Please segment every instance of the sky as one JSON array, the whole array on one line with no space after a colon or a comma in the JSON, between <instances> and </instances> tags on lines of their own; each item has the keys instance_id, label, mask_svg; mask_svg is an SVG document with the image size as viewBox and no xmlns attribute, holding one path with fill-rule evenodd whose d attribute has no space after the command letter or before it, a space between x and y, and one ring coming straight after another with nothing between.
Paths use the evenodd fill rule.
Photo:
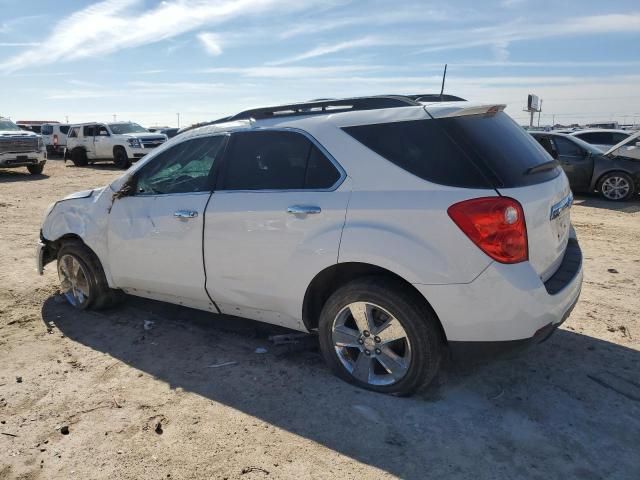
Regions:
<instances>
[{"instance_id":1,"label":"sky","mask_svg":"<svg viewBox=\"0 0 640 480\"><path fill-rule=\"evenodd\" d=\"M449 64L445 92L476 101L507 104L507 113L524 125L529 115L523 111L528 93L535 93L543 100L540 124L589 122L615 120L624 123L640 123L640 3L636 0L597 1L529 0L438 1L344 0L107 0L94 2L77 0L0 0L0 114L16 120L100 121L131 120L147 126L187 124L216 119L248 108L324 98L388 94L439 93L444 63Z\"/></svg>"}]
</instances>

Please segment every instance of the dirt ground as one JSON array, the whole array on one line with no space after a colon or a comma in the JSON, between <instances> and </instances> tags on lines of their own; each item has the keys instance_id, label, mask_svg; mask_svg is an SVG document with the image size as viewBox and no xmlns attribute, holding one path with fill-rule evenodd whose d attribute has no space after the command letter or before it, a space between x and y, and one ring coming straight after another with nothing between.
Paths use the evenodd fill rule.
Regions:
<instances>
[{"instance_id":1,"label":"dirt ground","mask_svg":"<svg viewBox=\"0 0 640 480\"><path fill-rule=\"evenodd\" d=\"M585 280L581 300L565 325L548 341L516 357L481 366L446 366L432 390L411 398L397 398L361 391L331 376L314 348L291 350L273 346L267 338L276 328L245 320L206 313L130 297L125 305L112 311L77 313L57 296L57 276L51 264L41 278L35 273L34 250L43 211L49 203L71 192L106 184L122 172L108 166L77 168L49 160L44 175L35 177L19 170L0 172L0 479L167 479L359 478L592 479L639 479L640 469L640 200L620 205L602 201L596 197L579 197L571 213L585 256ZM266 347L268 353L255 353L257 347Z\"/></svg>"}]
</instances>

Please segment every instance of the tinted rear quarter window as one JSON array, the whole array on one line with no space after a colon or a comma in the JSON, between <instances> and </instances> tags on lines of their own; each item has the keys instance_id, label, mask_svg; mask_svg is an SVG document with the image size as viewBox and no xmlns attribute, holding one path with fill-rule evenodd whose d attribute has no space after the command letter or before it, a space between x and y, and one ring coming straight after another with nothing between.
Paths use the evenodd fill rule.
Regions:
<instances>
[{"instance_id":1,"label":"tinted rear quarter window","mask_svg":"<svg viewBox=\"0 0 640 480\"><path fill-rule=\"evenodd\" d=\"M421 178L437 184L470 188L515 187L540 183L556 177L560 172L559 167L528 175L528 169L552 160L542 147L526 132L505 114L501 112L491 115L476 115L439 119L410 121L347 127L344 131L375 152L400 167Z\"/></svg>"},{"instance_id":2,"label":"tinted rear quarter window","mask_svg":"<svg viewBox=\"0 0 640 480\"><path fill-rule=\"evenodd\" d=\"M60 126L59 128L61 133L67 135L69 131L70 126Z\"/></svg>"}]
</instances>

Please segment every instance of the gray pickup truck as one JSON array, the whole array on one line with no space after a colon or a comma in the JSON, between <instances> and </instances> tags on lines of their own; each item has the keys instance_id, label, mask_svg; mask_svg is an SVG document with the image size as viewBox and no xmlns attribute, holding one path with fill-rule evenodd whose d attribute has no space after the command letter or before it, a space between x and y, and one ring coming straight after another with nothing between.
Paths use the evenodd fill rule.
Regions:
<instances>
[{"instance_id":1,"label":"gray pickup truck","mask_svg":"<svg viewBox=\"0 0 640 480\"><path fill-rule=\"evenodd\" d=\"M0 117L0 168L11 168L26 167L30 173L36 175L42 173L46 160L45 147L41 136L31 132L22 130L14 123L8 119Z\"/></svg>"}]
</instances>

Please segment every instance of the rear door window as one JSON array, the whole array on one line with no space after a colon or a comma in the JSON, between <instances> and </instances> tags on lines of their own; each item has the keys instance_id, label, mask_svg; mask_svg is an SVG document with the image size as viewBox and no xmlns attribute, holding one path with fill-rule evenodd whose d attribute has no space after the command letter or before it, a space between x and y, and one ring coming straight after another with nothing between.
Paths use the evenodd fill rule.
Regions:
<instances>
[{"instance_id":1,"label":"rear door window","mask_svg":"<svg viewBox=\"0 0 640 480\"><path fill-rule=\"evenodd\" d=\"M83 136L86 137L93 137L95 134L95 125L87 125L83 127Z\"/></svg>"},{"instance_id":2,"label":"rear door window","mask_svg":"<svg viewBox=\"0 0 640 480\"><path fill-rule=\"evenodd\" d=\"M588 143L598 145L614 145L613 136L611 132L586 132L575 136Z\"/></svg>"},{"instance_id":3,"label":"rear door window","mask_svg":"<svg viewBox=\"0 0 640 480\"><path fill-rule=\"evenodd\" d=\"M342 129L357 140L392 163L425 180L444 185L469 188L507 188L542 183L558 176L561 171L559 167L541 170L532 175L528 173L531 168L550 161L549 157L540 144L503 112L486 115L473 115L439 119L410 121L346 127Z\"/></svg>"},{"instance_id":4,"label":"rear door window","mask_svg":"<svg viewBox=\"0 0 640 480\"><path fill-rule=\"evenodd\" d=\"M561 156L583 156L585 153L578 145L566 138L558 137L554 137L553 139L556 149Z\"/></svg>"}]
</instances>

